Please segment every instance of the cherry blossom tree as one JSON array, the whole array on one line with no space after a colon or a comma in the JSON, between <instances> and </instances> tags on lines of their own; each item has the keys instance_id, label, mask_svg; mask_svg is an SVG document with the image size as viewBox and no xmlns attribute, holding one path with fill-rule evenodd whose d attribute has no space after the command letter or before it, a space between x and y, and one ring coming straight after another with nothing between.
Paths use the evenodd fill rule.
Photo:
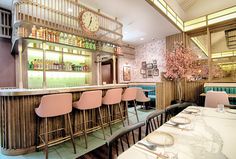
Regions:
<instances>
[{"instance_id":1,"label":"cherry blossom tree","mask_svg":"<svg viewBox=\"0 0 236 159\"><path fill-rule=\"evenodd\" d=\"M164 73L164 77L167 79L171 80L176 81L177 85L178 95L179 100L181 101L182 99L182 88L181 79L183 79L187 77L188 76L193 75L196 71L196 67L197 55L193 53L191 49L184 47L183 43L181 42L177 42L174 44L174 48L172 52L167 52L166 55L166 72Z\"/></svg>"}]
</instances>

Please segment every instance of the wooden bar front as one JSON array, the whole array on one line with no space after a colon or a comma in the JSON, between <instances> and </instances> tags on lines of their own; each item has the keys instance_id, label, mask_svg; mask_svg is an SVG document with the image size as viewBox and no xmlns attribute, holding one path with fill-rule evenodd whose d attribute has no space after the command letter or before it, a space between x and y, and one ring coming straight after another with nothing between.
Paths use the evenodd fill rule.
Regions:
<instances>
[{"instance_id":1,"label":"wooden bar front","mask_svg":"<svg viewBox=\"0 0 236 159\"><path fill-rule=\"evenodd\" d=\"M36 147L36 125L37 117L34 109L38 107L42 96L47 94L60 93L64 93L68 92L72 93L73 97L73 101L77 101L79 99L82 92L90 90L103 90L104 95L107 89L116 88L125 88L128 86L124 84L118 84L116 85L110 85L94 86L80 87L71 89L69 88L59 89L25 90L0 90L0 124L1 150L3 154L10 155L17 155L24 154L30 152L35 151ZM49 135L49 139L51 142L57 140L61 138L69 138L69 133L67 123L64 117L49 118L48 122L49 126L49 131L65 127L65 131L59 131ZM71 116L72 125L73 131L75 136L80 136L82 133L82 111L80 111L73 109ZM87 123L87 127L91 132L100 129L98 119L95 110L89 110L86 114L87 120L92 122ZM106 105L101 107L104 125L107 126L108 124L107 113L107 109ZM40 134L44 133L45 127L43 118L39 120L38 129ZM112 112L114 115L113 122L119 122L120 120L115 115L118 111L118 107L114 105ZM125 107L122 107L123 111L125 110ZM39 147L43 145L42 142ZM56 104L55 107L56 110Z\"/></svg>"}]
</instances>

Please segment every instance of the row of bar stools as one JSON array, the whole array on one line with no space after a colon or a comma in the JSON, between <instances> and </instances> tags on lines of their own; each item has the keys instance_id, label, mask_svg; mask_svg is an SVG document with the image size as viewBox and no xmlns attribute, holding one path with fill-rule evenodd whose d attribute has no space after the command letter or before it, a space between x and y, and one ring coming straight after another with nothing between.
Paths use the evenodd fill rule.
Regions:
<instances>
[{"instance_id":1,"label":"row of bar stools","mask_svg":"<svg viewBox=\"0 0 236 159\"><path fill-rule=\"evenodd\" d=\"M86 148L88 147L87 138L87 134L86 123L89 121L86 121L86 110L97 109L99 112L100 123L102 128L104 139L105 141L105 134L103 124L101 112L100 108L102 104L102 91L100 90L96 90L98 91L91 91L83 92L79 100L79 101L73 103L73 107L79 110L82 110L83 112L83 132L84 132Z\"/></svg>"},{"instance_id":2,"label":"row of bar stools","mask_svg":"<svg viewBox=\"0 0 236 159\"><path fill-rule=\"evenodd\" d=\"M137 90L136 88L127 88L122 95L122 89L111 89L107 91L103 99L102 96L102 90L92 91L83 92L79 100L79 101L73 103L73 108L83 111L83 131L85 138L85 142L86 148L88 147L87 138L87 134L86 123L89 121L86 121L86 110L97 109L99 114L100 122L102 129L104 138L105 140L105 135L102 117L101 110L100 108L102 104L107 105L108 111L108 118L111 135L112 134L111 121L111 117L110 107L117 104L119 109L121 119L124 127L124 118L122 113L121 104L120 106L121 101L126 101L127 120L129 126L128 107L128 102L133 101L134 105L135 112L138 122L139 120L136 107L136 101L135 103ZM40 117L45 119L45 141L43 140L45 144L46 159L48 158L48 125L47 118L59 116L63 115L67 115L71 138L74 150L74 153L76 153L76 149L75 147L72 129L70 117L69 113L72 111L72 93L63 93L65 94L46 95L42 97L41 102L39 107L35 109L36 114ZM56 104L56 109L54 108Z\"/></svg>"},{"instance_id":3,"label":"row of bar stools","mask_svg":"<svg viewBox=\"0 0 236 159\"><path fill-rule=\"evenodd\" d=\"M122 113L121 104L120 106L122 95L122 91L124 91L120 88L116 89L111 89L107 90L107 91L104 97L103 96L102 104L107 105L108 111L108 118L110 130L111 135L112 134L111 119L112 115L110 114L114 112L110 112L110 107L112 107L114 105L118 104L118 108L119 108L120 115L123 125L124 126L125 126L124 123L124 119Z\"/></svg>"},{"instance_id":4,"label":"row of bar stools","mask_svg":"<svg viewBox=\"0 0 236 159\"><path fill-rule=\"evenodd\" d=\"M35 109L36 114L40 117L45 119L45 133L43 133L44 137L44 139L40 136L42 135L36 135L37 140L35 141L38 141L38 137L40 138L45 145L45 158L48 159L48 133L49 135L48 128L48 118L49 118L66 115L68 119L68 122L71 139L73 145L74 151L75 154L76 152L76 150L74 140L71 123L70 116L70 114L69 114L72 110L72 94L70 93L66 93L64 94L60 94L48 95L44 96L41 98L41 102L38 108ZM36 134L38 134L38 129L37 132ZM39 144L37 143L36 143L37 145Z\"/></svg>"}]
</instances>

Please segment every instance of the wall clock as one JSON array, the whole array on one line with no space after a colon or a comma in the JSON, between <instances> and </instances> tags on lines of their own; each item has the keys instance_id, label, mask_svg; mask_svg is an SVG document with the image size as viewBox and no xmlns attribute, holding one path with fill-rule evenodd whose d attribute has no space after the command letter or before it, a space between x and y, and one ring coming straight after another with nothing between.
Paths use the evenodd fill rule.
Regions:
<instances>
[{"instance_id":1,"label":"wall clock","mask_svg":"<svg viewBox=\"0 0 236 159\"><path fill-rule=\"evenodd\" d=\"M80 24L84 32L85 31L87 33L92 34L96 33L99 29L99 24L98 17L93 13L89 11L83 11L80 16L79 19Z\"/></svg>"}]
</instances>

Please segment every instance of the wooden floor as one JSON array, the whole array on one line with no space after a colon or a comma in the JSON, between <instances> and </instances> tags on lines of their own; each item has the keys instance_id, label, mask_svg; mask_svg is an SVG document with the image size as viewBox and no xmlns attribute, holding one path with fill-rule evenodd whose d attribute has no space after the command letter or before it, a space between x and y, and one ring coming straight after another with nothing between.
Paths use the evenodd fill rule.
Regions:
<instances>
[{"instance_id":1,"label":"wooden floor","mask_svg":"<svg viewBox=\"0 0 236 159\"><path fill-rule=\"evenodd\" d=\"M78 158L79 159L108 159L108 149L106 145L104 145L100 147ZM128 138L129 140L130 145L131 147L134 143L133 144L133 139L131 133L130 133ZM122 140L124 144L124 148L125 150L129 148L125 137L123 140L122 138ZM113 148L113 153L112 151L113 157L113 159L117 158L116 150L117 149ZM135 132L134 130L135 138L136 143L138 140L138 130L136 130ZM145 127L142 127L142 138L146 137L145 136ZM122 152L122 149L120 144L118 144L119 154L123 153Z\"/></svg>"}]
</instances>

